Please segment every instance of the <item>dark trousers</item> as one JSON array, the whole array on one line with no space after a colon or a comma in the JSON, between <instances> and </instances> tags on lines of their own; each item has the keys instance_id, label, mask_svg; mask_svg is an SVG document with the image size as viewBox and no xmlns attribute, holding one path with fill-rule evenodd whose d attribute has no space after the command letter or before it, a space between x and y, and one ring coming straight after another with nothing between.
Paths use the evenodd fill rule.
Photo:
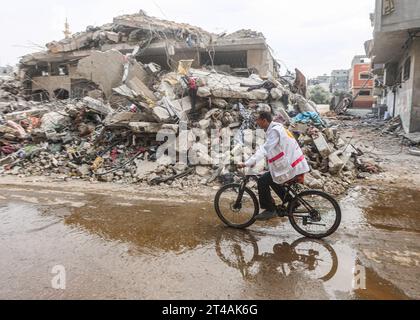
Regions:
<instances>
[{"instance_id":1,"label":"dark trousers","mask_svg":"<svg viewBox=\"0 0 420 320\"><path fill-rule=\"evenodd\" d=\"M281 185L275 183L272 178L270 172L268 172L258 179L258 186L259 200L261 209L276 211L275 202L271 194L270 186L275 193L279 196L284 203L287 199L286 192L285 188Z\"/></svg>"},{"instance_id":2,"label":"dark trousers","mask_svg":"<svg viewBox=\"0 0 420 320\"><path fill-rule=\"evenodd\" d=\"M191 103L192 107L191 112L194 113L196 112L196 108L197 98L198 89L192 89L190 87L189 91L189 94L191 99Z\"/></svg>"}]
</instances>

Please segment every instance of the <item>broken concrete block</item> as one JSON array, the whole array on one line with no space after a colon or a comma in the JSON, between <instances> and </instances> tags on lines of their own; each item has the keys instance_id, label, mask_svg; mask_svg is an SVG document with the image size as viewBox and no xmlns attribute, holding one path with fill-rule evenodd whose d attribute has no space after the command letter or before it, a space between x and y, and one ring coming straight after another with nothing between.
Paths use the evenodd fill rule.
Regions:
<instances>
[{"instance_id":1,"label":"broken concrete block","mask_svg":"<svg viewBox=\"0 0 420 320\"><path fill-rule=\"evenodd\" d=\"M211 172L210 168L207 166L196 166L195 168L196 170L196 174L201 177L206 177L210 176Z\"/></svg>"},{"instance_id":2,"label":"broken concrete block","mask_svg":"<svg viewBox=\"0 0 420 320\"><path fill-rule=\"evenodd\" d=\"M136 170L135 177L142 179L146 178L149 174L156 171L159 165L157 162L147 161L139 160L135 160Z\"/></svg>"},{"instance_id":3,"label":"broken concrete block","mask_svg":"<svg viewBox=\"0 0 420 320\"><path fill-rule=\"evenodd\" d=\"M90 175L90 165L86 164L81 165L77 170L78 172L81 176L86 176Z\"/></svg>"},{"instance_id":4,"label":"broken concrete block","mask_svg":"<svg viewBox=\"0 0 420 320\"><path fill-rule=\"evenodd\" d=\"M335 140L335 136L334 131L330 128L328 128L323 131L323 133L324 133L326 137L329 142L334 142Z\"/></svg>"},{"instance_id":5,"label":"broken concrete block","mask_svg":"<svg viewBox=\"0 0 420 320\"><path fill-rule=\"evenodd\" d=\"M302 141L303 141L303 145L307 146L312 144L313 143L313 139L310 136L304 135Z\"/></svg>"},{"instance_id":6,"label":"broken concrete block","mask_svg":"<svg viewBox=\"0 0 420 320\"><path fill-rule=\"evenodd\" d=\"M324 185L323 181L318 179L313 179L308 183L308 187L312 189L318 190L322 190Z\"/></svg>"},{"instance_id":7,"label":"broken concrete block","mask_svg":"<svg viewBox=\"0 0 420 320\"><path fill-rule=\"evenodd\" d=\"M189 130L185 133L182 134L176 138L176 152L182 154L186 154L191 148L196 141L196 137L193 132Z\"/></svg>"},{"instance_id":8,"label":"broken concrete block","mask_svg":"<svg viewBox=\"0 0 420 320\"><path fill-rule=\"evenodd\" d=\"M339 173L343 168L345 164L340 158L339 155L342 152L338 151L329 155L329 163L330 173L334 175Z\"/></svg>"},{"instance_id":9,"label":"broken concrete block","mask_svg":"<svg viewBox=\"0 0 420 320\"><path fill-rule=\"evenodd\" d=\"M160 166L167 166L173 164L175 160L171 158L171 157L167 155L163 155L157 159L157 164Z\"/></svg>"},{"instance_id":10,"label":"broken concrete block","mask_svg":"<svg viewBox=\"0 0 420 320\"><path fill-rule=\"evenodd\" d=\"M159 133L164 134L177 134L179 130L179 125L171 124L163 124L160 130L159 129Z\"/></svg>"},{"instance_id":11,"label":"broken concrete block","mask_svg":"<svg viewBox=\"0 0 420 320\"><path fill-rule=\"evenodd\" d=\"M313 178L318 179L322 179L322 177L321 173L317 170L312 170L310 173Z\"/></svg>"},{"instance_id":12,"label":"broken concrete block","mask_svg":"<svg viewBox=\"0 0 420 320\"><path fill-rule=\"evenodd\" d=\"M163 132L167 131L171 133L175 133L179 131L179 126L177 125L165 124L156 123L144 122L130 122L129 125L130 129L135 133L154 133Z\"/></svg>"},{"instance_id":13,"label":"broken concrete block","mask_svg":"<svg viewBox=\"0 0 420 320\"><path fill-rule=\"evenodd\" d=\"M156 101L156 97L153 93L141 80L137 78L133 78L127 82L128 87L133 90L137 98L139 96L144 97L152 101Z\"/></svg>"},{"instance_id":14,"label":"broken concrete block","mask_svg":"<svg viewBox=\"0 0 420 320\"><path fill-rule=\"evenodd\" d=\"M173 168L177 173L178 174L185 172L188 168L189 167L185 164L179 163L177 163Z\"/></svg>"},{"instance_id":15,"label":"broken concrete block","mask_svg":"<svg viewBox=\"0 0 420 320\"><path fill-rule=\"evenodd\" d=\"M108 31L105 31L104 33L108 39L112 41L113 42L118 43L120 42L120 38L121 38L119 33L112 32Z\"/></svg>"},{"instance_id":16,"label":"broken concrete block","mask_svg":"<svg viewBox=\"0 0 420 320\"><path fill-rule=\"evenodd\" d=\"M127 112L122 112L118 113L115 113L107 116L107 117L104 122L108 126L116 124L126 123L133 122L141 122L143 117L143 115L139 113Z\"/></svg>"},{"instance_id":17,"label":"broken concrete block","mask_svg":"<svg viewBox=\"0 0 420 320\"><path fill-rule=\"evenodd\" d=\"M168 111L171 116L175 116L179 118L182 122L188 120L187 114L191 109L192 108L191 104L190 97L186 97L182 99L176 100L171 100L165 97L161 100L161 105Z\"/></svg>"},{"instance_id":18,"label":"broken concrete block","mask_svg":"<svg viewBox=\"0 0 420 320\"><path fill-rule=\"evenodd\" d=\"M176 98L176 96L174 92L174 86L167 81L162 81L158 89L158 91L162 96L167 98L170 100L175 100Z\"/></svg>"},{"instance_id":19,"label":"broken concrete block","mask_svg":"<svg viewBox=\"0 0 420 320\"><path fill-rule=\"evenodd\" d=\"M212 94L210 88L206 87L199 87L197 93L198 96L201 97L205 98L206 97L210 97Z\"/></svg>"},{"instance_id":20,"label":"broken concrete block","mask_svg":"<svg viewBox=\"0 0 420 320\"><path fill-rule=\"evenodd\" d=\"M358 154L357 150L351 145L348 145L348 146L339 151L339 156L345 165L347 165L351 158L353 154Z\"/></svg>"},{"instance_id":21,"label":"broken concrete block","mask_svg":"<svg viewBox=\"0 0 420 320\"><path fill-rule=\"evenodd\" d=\"M205 130L210 126L211 122L209 119L204 119L200 121L199 124L200 128L204 130Z\"/></svg>"},{"instance_id":22,"label":"broken concrete block","mask_svg":"<svg viewBox=\"0 0 420 320\"><path fill-rule=\"evenodd\" d=\"M135 133L158 133L162 126L162 125L158 123L142 122L130 122L129 125L130 129Z\"/></svg>"},{"instance_id":23,"label":"broken concrete block","mask_svg":"<svg viewBox=\"0 0 420 320\"><path fill-rule=\"evenodd\" d=\"M159 122L165 122L170 120L171 119L171 115L169 113L165 108L160 107L156 107L152 109L154 110L153 111L154 115L158 118Z\"/></svg>"},{"instance_id":24,"label":"broken concrete block","mask_svg":"<svg viewBox=\"0 0 420 320\"><path fill-rule=\"evenodd\" d=\"M289 129L294 132L298 132L302 134L306 134L308 129L309 129L309 126L305 124L300 123L296 123Z\"/></svg>"},{"instance_id":25,"label":"broken concrete block","mask_svg":"<svg viewBox=\"0 0 420 320\"><path fill-rule=\"evenodd\" d=\"M128 98L129 99L133 100L136 99L136 93L130 88L126 85L124 84L120 86L112 89L113 92L117 93L117 94Z\"/></svg>"},{"instance_id":26,"label":"broken concrete block","mask_svg":"<svg viewBox=\"0 0 420 320\"><path fill-rule=\"evenodd\" d=\"M116 50L111 50L106 52L94 51L87 57L80 60L78 64L77 71L81 76L92 81L97 84L107 97L111 96L112 89L120 85L124 69L124 55Z\"/></svg>"},{"instance_id":27,"label":"broken concrete block","mask_svg":"<svg viewBox=\"0 0 420 320\"><path fill-rule=\"evenodd\" d=\"M77 72L82 77L96 83L108 99L111 96L113 88L119 87L122 83L122 79L124 74L124 67L126 64L128 68L127 81L137 78L143 81L148 77L147 73L139 63L133 59L127 62L126 58L122 53L117 50L110 50L105 52L97 51L92 51L89 56L82 59L78 62Z\"/></svg>"},{"instance_id":28,"label":"broken concrete block","mask_svg":"<svg viewBox=\"0 0 420 320\"><path fill-rule=\"evenodd\" d=\"M343 139L339 138L336 144L337 149L338 148L341 148L347 145L346 144L346 143Z\"/></svg>"},{"instance_id":29,"label":"broken concrete block","mask_svg":"<svg viewBox=\"0 0 420 320\"><path fill-rule=\"evenodd\" d=\"M13 155L10 155L4 158L0 159L0 166L2 166L13 163L16 159Z\"/></svg>"},{"instance_id":30,"label":"broken concrete block","mask_svg":"<svg viewBox=\"0 0 420 320\"><path fill-rule=\"evenodd\" d=\"M332 150L325 138L322 134L319 134L318 137L314 138L313 137L313 141L318 150L318 151L323 158L328 158L328 157L332 152Z\"/></svg>"},{"instance_id":31,"label":"broken concrete block","mask_svg":"<svg viewBox=\"0 0 420 320\"><path fill-rule=\"evenodd\" d=\"M106 116L109 114L114 112L112 108L108 105L107 105L100 101L92 98L90 97L85 97L83 100L87 107L93 111L102 115Z\"/></svg>"},{"instance_id":32,"label":"broken concrete block","mask_svg":"<svg viewBox=\"0 0 420 320\"><path fill-rule=\"evenodd\" d=\"M196 142L197 143L194 143L189 152L188 157L189 160L192 165L211 165L213 161L213 160L209 154L208 146L204 145L200 143Z\"/></svg>"},{"instance_id":33,"label":"broken concrete block","mask_svg":"<svg viewBox=\"0 0 420 320\"><path fill-rule=\"evenodd\" d=\"M270 92L271 96L274 100L278 100L282 98L284 94L284 93L281 89L277 88L273 88Z\"/></svg>"},{"instance_id":34,"label":"broken concrete block","mask_svg":"<svg viewBox=\"0 0 420 320\"><path fill-rule=\"evenodd\" d=\"M291 119L286 110L282 108L281 108L276 111L278 111L278 115L283 119L283 123L289 124L290 122L291 124Z\"/></svg>"},{"instance_id":35,"label":"broken concrete block","mask_svg":"<svg viewBox=\"0 0 420 320\"><path fill-rule=\"evenodd\" d=\"M226 100L222 99L215 98L217 99L212 99L212 105L216 106L216 107L224 109L229 106L228 102Z\"/></svg>"}]
</instances>

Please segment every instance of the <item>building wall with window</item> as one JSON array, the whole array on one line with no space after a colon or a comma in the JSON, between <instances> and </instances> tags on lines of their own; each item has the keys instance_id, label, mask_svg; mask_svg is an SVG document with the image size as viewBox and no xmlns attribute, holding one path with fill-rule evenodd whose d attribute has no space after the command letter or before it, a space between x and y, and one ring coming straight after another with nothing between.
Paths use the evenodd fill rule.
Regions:
<instances>
[{"instance_id":1,"label":"building wall with window","mask_svg":"<svg viewBox=\"0 0 420 320\"><path fill-rule=\"evenodd\" d=\"M348 92L349 90L349 76L350 70L346 69L348 70L333 70L331 74L331 86L330 90L332 93L337 92Z\"/></svg>"},{"instance_id":2,"label":"building wall with window","mask_svg":"<svg viewBox=\"0 0 420 320\"><path fill-rule=\"evenodd\" d=\"M386 105L391 116L400 116L404 129L408 133L420 131L420 0L406 0L402 1L392 0L376 0L375 12L372 16L374 26L373 39L365 43L367 55L372 58L372 65L383 64L383 78L377 84L379 103Z\"/></svg>"},{"instance_id":3,"label":"building wall with window","mask_svg":"<svg viewBox=\"0 0 420 320\"><path fill-rule=\"evenodd\" d=\"M370 77L371 67L370 60L363 56L356 56L353 60L352 64L352 68L350 74L350 86L352 95L357 98L353 102L353 108L372 108L374 102L373 93L374 81Z\"/></svg>"},{"instance_id":4,"label":"building wall with window","mask_svg":"<svg viewBox=\"0 0 420 320\"><path fill-rule=\"evenodd\" d=\"M407 50L398 63L398 69L396 81L397 85L394 90L396 95L395 103L392 104L389 109L393 115L400 115L400 116L405 127L411 132L420 131L420 40L417 40L409 50Z\"/></svg>"}]
</instances>

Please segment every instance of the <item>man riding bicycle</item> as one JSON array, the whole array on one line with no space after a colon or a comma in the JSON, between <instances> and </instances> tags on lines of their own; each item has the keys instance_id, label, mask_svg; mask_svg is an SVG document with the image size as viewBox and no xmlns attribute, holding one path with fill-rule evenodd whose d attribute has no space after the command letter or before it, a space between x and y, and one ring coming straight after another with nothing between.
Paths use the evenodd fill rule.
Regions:
<instances>
[{"instance_id":1,"label":"man riding bicycle","mask_svg":"<svg viewBox=\"0 0 420 320\"><path fill-rule=\"evenodd\" d=\"M253 167L265 157L268 162L269 171L258 179L258 188L260 208L266 210L255 218L261 221L269 220L278 216L277 208L271 194L270 187L274 190L277 195L281 198L284 204L289 203L288 195L282 185L297 178L303 178L304 174L310 172L310 168L300 147L293 135L282 124L274 122L271 114L267 112L261 112L256 121L257 125L266 132L267 140L248 161L238 166L240 168Z\"/></svg>"}]
</instances>

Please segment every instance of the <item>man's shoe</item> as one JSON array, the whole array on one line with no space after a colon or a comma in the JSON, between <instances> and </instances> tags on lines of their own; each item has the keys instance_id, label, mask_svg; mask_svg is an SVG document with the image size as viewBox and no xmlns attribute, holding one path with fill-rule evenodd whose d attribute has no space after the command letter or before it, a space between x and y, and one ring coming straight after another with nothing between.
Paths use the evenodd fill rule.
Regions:
<instances>
[{"instance_id":1,"label":"man's shoe","mask_svg":"<svg viewBox=\"0 0 420 320\"><path fill-rule=\"evenodd\" d=\"M262 213L256 216L256 220L261 221L265 221L270 220L274 218L277 218L278 216L277 212L275 211L274 211L267 210Z\"/></svg>"},{"instance_id":2,"label":"man's shoe","mask_svg":"<svg viewBox=\"0 0 420 320\"><path fill-rule=\"evenodd\" d=\"M277 206L277 215L280 217L287 217L288 215L288 211L286 207L282 205L278 205L280 206Z\"/></svg>"}]
</instances>

